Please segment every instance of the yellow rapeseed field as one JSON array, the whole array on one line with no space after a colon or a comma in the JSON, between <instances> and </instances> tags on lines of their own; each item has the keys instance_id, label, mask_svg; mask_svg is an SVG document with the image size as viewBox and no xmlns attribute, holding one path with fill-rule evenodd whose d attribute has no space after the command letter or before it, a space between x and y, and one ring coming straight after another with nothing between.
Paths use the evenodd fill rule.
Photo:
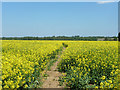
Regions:
<instances>
[{"instance_id":1,"label":"yellow rapeseed field","mask_svg":"<svg viewBox=\"0 0 120 90\"><path fill-rule=\"evenodd\" d=\"M68 46L65 51L62 55L62 60L59 64L59 71L61 71L65 72L61 78L61 82L65 82L67 86L68 86L72 88L120 88L119 86L120 84L120 70L118 64L119 66L118 59L118 42L116 41L70 41L65 43L69 45Z\"/></svg>"},{"instance_id":2,"label":"yellow rapeseed field","mask_svg":"<svg viewBox=\"0 0 120 90\"><path fill-rule=\"evenodd\" d=\"M13 40L3 40L2 43L2 84L3 88L16 88L23 87L27 88L29 85L29 83L33 83L37 77L39 77L40 74L43 69L44 71L44 69L51 58L55 56L54 55L58 49L62 46L61 42L51 41L39 41L35 40L31 41Z\"/></svg>"},{"instance_id":3,"label":"yellow rapeseed field","mask_svg":"<svg viewBox=\"0 0 120 90\"><path fill-rule=\"evenodd\" d=\"M56 55L58 50L62 47L62 43L63 43L68 46L62 54L61 56L61 60L58 66L59 71L64 72L60 79L61 82L65 82L65 83L68 87L75 88L120 88L120 72L118 58L118 42L116 41L53 41L27 40L3 40L2 43L2 84L3 88L21 88L19 87L29 88L30 83L33 83L36 79L40 75L47 65L48 62Z\"/></svg>"}]
</instances>

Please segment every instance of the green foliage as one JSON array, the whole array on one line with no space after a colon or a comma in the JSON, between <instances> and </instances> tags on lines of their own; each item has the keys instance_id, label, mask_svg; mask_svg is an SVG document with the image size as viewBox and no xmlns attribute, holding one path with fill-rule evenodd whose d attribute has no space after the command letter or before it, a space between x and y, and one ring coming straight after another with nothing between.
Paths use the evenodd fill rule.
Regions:
<instances>
[{"instance_id":1,"label":"green foliage","mask_svg":"<svg viewBox=\"0 0 120 90\"><path fill-rule=\"evenodd\" d=\"M68 44L63 43L61 44L65 47L68 47Z\"/></svg>"},{"instance_id":2,"label":"green foliage","mask_svg":"<svg viewBox=\"0 0 120 90\"><path fill-rule=\"evenodd\" d=\"M105 41L111 41L112 40L117 41L117 37L116 36L112 37L96 36L90 36L86 37L74 36L66 37L68 36L56 36L58 37L53 36L51 37L3 37L0 39L5 40L80 40L84 41L82 40L87 41L97 41L99 37L100 38L105 38Z\"/></svg>"},{"instance_id":3,"label":"green foliage","mask_svg":"<svg viewBox=\"0 0 120 90\"><path fill-rule=\"evenodd\" d=\"M47 70L51 70L50 69L53 64L54 63L58 60L54 60L54 59L50 61L47 67Z\"/></svg>"}]
</instances>

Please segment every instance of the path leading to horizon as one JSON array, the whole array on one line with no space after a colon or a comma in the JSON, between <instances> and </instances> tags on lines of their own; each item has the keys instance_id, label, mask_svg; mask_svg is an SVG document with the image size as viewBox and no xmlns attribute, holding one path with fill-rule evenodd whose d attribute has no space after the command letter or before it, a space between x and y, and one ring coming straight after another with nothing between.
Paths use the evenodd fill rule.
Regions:
<instances>
[{"instance_id":1,"label":"path leading to horizon","mask_svg":"<svg viewBox=\"0 0 120 90\"><path fill-rule=\"evenodd\" d=\"M52 65L54 66L51 66L51 70L50 71L46 71L47 76L48 74L47 78L43 83L42 88L64 88L64 85L62 86L59 85L59 81L58 81L60 76L63 75L58 71L57 66L61 59L61 55L64 51L66 49L64 46L62 50L60 55L60 52L57 57L58 57L57 61Z\"/></svg>"}]
</instances>

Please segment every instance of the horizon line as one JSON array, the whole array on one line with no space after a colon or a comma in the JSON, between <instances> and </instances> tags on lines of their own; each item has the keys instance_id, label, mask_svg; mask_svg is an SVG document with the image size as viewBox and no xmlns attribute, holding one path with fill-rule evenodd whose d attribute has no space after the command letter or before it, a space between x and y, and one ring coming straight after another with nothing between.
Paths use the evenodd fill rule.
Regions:
<instances>
[{"instance_id":1,"label":"horizon line","mask_svg":"<svg viewBox=\"0 0 120 90\"><path fill-rule=\"evenodd\" d=\"M75 35L58 35L46 36L32 36L28 35L30 36L0 36L0 37L4 38L2 37L12 37L12 38L16 37L20 38L21 37L64 37L62 36L67 37L72 37L76 36L83 37L118 37L118 34L117 36L115 35L110 36L100 35L89 35L85 36Z\"/></svg>"}]
</instances>

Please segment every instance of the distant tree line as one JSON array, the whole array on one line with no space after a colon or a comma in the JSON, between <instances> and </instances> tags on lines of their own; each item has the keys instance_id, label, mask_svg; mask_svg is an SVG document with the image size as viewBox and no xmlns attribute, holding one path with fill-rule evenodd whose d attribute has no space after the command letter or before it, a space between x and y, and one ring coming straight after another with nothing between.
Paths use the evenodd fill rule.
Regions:
<instances>
[{"instance_id":1,"label":"distant tree line","mask_svg":"<svg viewBox=\"0 0 120 90\"><path fill-rule=\"evenodd\" d=\"M70 37L66 36L54 36L50 37L3 37L0 39L5 40L78 40L91 41L96 41L102 38L105 39L102 41L117 41L118 39L118 37L114 36L115 37L111 37L97 36L91 36L87 37L73 36ZM120 34L119 32L119 36L120 38Z\"/></svg>"}]
</instances>

